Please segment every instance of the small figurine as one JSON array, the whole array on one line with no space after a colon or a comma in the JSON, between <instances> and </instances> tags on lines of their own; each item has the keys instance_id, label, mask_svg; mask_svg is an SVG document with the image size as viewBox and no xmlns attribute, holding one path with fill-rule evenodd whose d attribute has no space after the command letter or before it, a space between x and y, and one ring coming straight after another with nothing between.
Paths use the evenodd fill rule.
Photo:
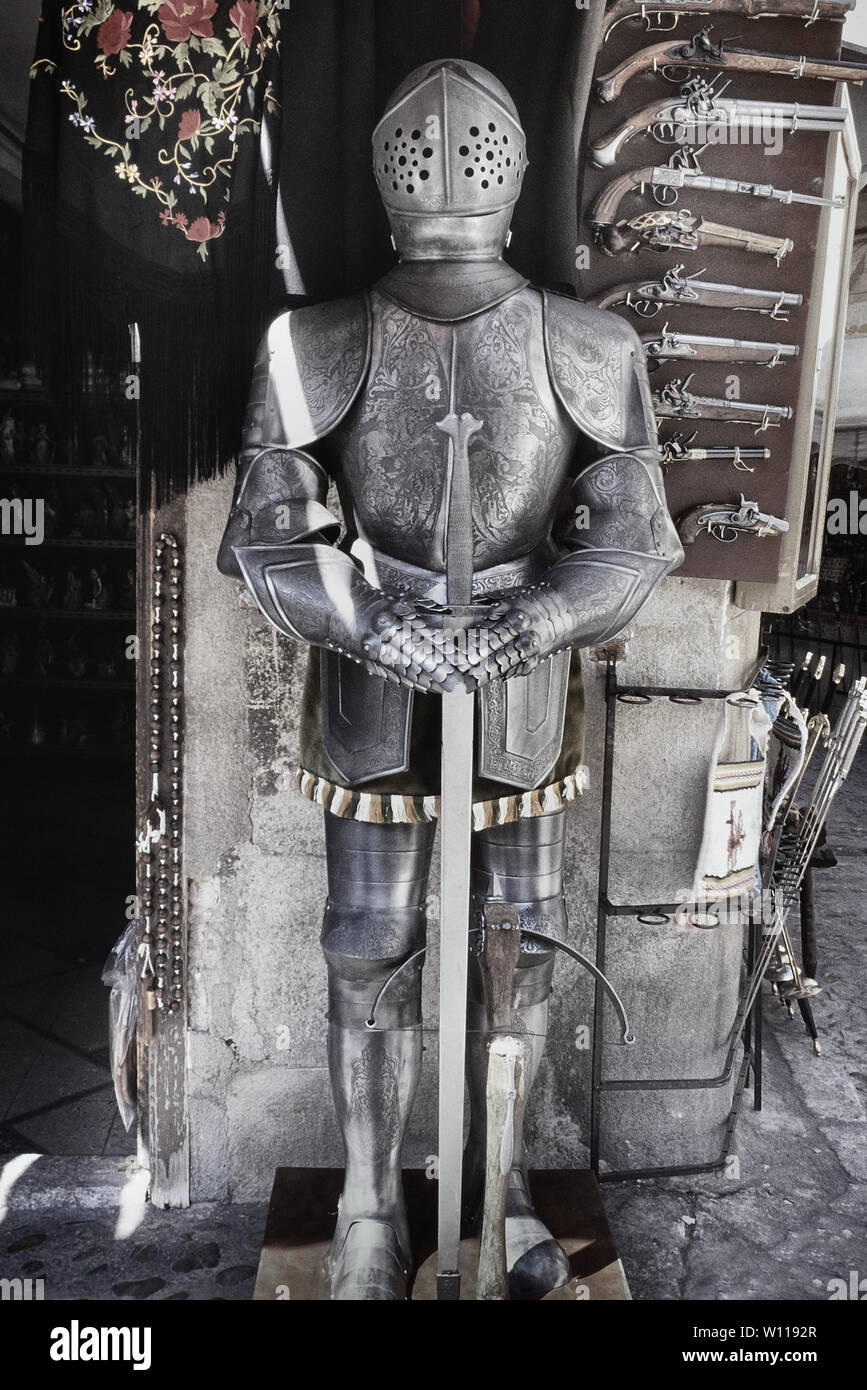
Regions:
<instances>
[{"instance_id":1,"label":"small figurine","mask_svg":"<svg viewBox=\"0 0 867 1390\"><path fill-rule=\"evenodd\" d=\"M92 539L97 539L98 521L97 514L91 496L86 496L79 504L74 514L74 527L71 533L75 538Z\"/></svg>"},{"instance_id":2,"label":"small figurine","mask_svg":"<svg viewBox=\"0 0 867 1390\"><path fill-rule=\"evenodd\" d=\"M30 358L22 364L21 375L23 388L27 389L38 390L43 386L43 382L39 374L35 363Z\"/></svg>"},{"instance_id":3,"label":"small figurine","mask_svg":"<svg viewBox=\"0 0 867 1390\"><path fill-rule=\"evenodd\" d=\"M68 742L73 745L80 746L88 744L92 742L92 736L89 728L86 722L79 713L69 720L68 729Z\"/></svg>"},{"instance_id":4,"label":"small figurine","mask_svg":"<svg viewBox=\"0 0 867 1390\"><path fill-rule=\"evenodd\" d=\"M32 608L45 608L50 606L54 592L54 580L48 575L44 575L26 560L22 562L27 578L27 605Z\"/></svg>"},{"instance_id":5,"label":"small figurine","mask_svg":"<svg viewBox=\"0 0 867 1390\"><path fill-rule=\"evenodd\" d=\"M29 741L32 746L40 746L45 744L47 737L45 728L40 718L38 708L34 707L33 718L29 733Z\"/></svg>"},{"instance_id":6,"label":"small figurine","mask_svg":"<svg viewBox=\"0 0 867 1390\"><path fill-rule=\"evenodd\" d=\"M135 456L130 431L125 424L122 429L120 456L120 463L123 468L132 470L135 466Z\"/></svg>"},{"instance_id":7,"label":"small figurine","mask_svg":"<svg viewBox=\"0 0 867 1390\"><path fill-rule=\"evenodd\" d=\"M20 641L17 633L13 632L7 635L0 644L0 672L4 675L14 675L18 669L20 654Z\"/></svg>"},{"instance_id":8,"label":"small figurine","mask_svg":"<svg viewBox=\"0 0 867 1390\"><path fill-rule=\"evenodd\" d=\"M94 438L91 443L91 466L95 468L106 468L110 467L110 462L108 441L105 436L99 435Z\"/></svg>"},{"instance_id":9,"label":"small figurine","mask_svg":"<svg viewBox=\"0 0 867 1390\"><path fill-rule=\"evenodd\" d=\"M16 425L15 420L11 412L7 410L0 425L0 460L3 466L11 466L15 464L16 448Z\"/></svg>"},{"instance_id":10,"label":"small figurine","mask_svg":"<svg viewBox=\"0 0 867 1390\"><path fill-rule=\"evenodd\" d=\"M102 539L106 537L108 529L109 508L105 491L100 487L95 487L91 493L91 503L94 511L95 521L95 529L97 538Z\"/></svg>"},{"instance_id":11,"label":"small figurine","mask_svg":"<svg viewBox=\"0 0 867 1390\"><path fill-rule=\"evenodd\" d=\"M53 441L49 437L47 423L41 422L37 425L33 448L33 457L35 465L40 468L49 467L53 461L54 449Z\"/></svg>"},{"instance_id":12,"label":"small figurine","mask_svg":"<svg viewBox=\"0 0 867 1390\"><path fill-rule=\"evenodd\" d=\"M103 577L96 568L91 568L88 572L88 580L90 588L90 597L85 603L85 608L96 610L102 610L110 607L110 594L105 585Z\"/></svg>"},{"instance_id":13,"label":"small figurine","mask_svg":"<svg viewBox=\"0 0 867 1390\"><path fill-rule=\"evenodd\" d=\"M54 664L55 656L53 645L45 633L40 633L36 641L33 651L33 663L32 668L33 674L42 677L47 677L51 675Z\"/></svg>"},{"instance_id":14,"label":"small figurine","mask_svg":"<svg viewBox=\"0 0 867 1390\"><path fill-rule=\"evenodd\" d=\"M127 535L127 521L123 499L117 486L113 484L108 484L106 489L107 505L107 533L109 538L117 540L125 539Z\"/></svg>"},{"instance_id":15,"label":"small figurine","mask_svg":"<svg viewBox=\"0 0 867 1390\"><path fill-rule=\"evenodd\" d=\"M104 644L101 648L97 662L97 675L100 680L112 681L118 678L117 658L108 645Z\"/></svg>"},{"instance_id":16,"label":"small figurine","mask_svg":"<svg viewBox=\"0 0 867 1390\"><path fill-rule=\"evenodd\" d=\"M66 574L66 582L63 601L64 610L75 611L81 609L83 604L83 583L77 571L73 569L69 569Z\"/></svg>"},{"instance_id":17,"label":"small figurine","mask_svg":"<svg viewBox=\"0 0 867 1390\"><path fill-rule=\"evenodd\" d=\"M82 679L86 676L87 666L85 655L81 645L77 637L73 635L68 640L66 646L66 669L69 675L75 679Z\"/></svg>"},{"instance_id":18,"label":"small figurine","mask_svg":"<svg viewBox=\"0 0 867 1390\"><path fill-rule=\"evenodd\" d=\"M136 606L136 586L135 571L132 569L127 569L124 576L122 588L122 607L126 610L134 611Z\"/></svg>"},{"instance_id":19,"label":"small figurine","mask_svg":"<svg viewBox=\"0 0 867 1390\"><path fill-rule=\"evenodd\" d=\"M50 504L54 516L55 536L66 537L69 525L68 508L64 494L59 490L56 484L52 484L47 490L46 499Z\"/></svg>"}]
</instances>

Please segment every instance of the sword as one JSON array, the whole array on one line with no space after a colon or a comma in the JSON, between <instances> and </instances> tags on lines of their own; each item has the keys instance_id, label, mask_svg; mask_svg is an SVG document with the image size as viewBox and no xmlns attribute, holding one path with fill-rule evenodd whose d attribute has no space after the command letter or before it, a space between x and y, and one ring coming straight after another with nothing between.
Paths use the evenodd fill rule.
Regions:
<instances>
[{"instance_id":1,"label":"sword","mask_svg":"<svg viewBox=\"0 0 867 1390\"><path fill-rule=\"evenodd\" d=\"M437 1300L459 1300L461 1279L459 1263L461 1206L468 934L469 918L474 726L474 693L460 690L442 694L442 748L440 817L441 839L440 982L439 1001L438 1191ZM446 561L447 596L455 628L472 621L466 612L472 601L472 529L470 489L469 441L484 425L467 413L457 416L453 401L449 414L436 425L449 438Z\"/></svg>"}]
</instances>

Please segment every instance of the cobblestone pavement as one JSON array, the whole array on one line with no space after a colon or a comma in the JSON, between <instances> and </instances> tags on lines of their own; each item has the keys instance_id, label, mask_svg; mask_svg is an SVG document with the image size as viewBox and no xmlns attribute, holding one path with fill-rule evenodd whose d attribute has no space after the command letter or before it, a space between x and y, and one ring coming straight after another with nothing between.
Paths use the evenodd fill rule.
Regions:
<instances>
[{"instance_id":1,"label":"cobblestone pavement","mask_svg":"<svg viewBox=\"0 0 867 1390\"><path fill-rule=\"evenodd\" d=\"M864 1112L867 1081L867 934L864 929L867 883L867 747L832 810L829 839L840 861L836 868L815 875L822 994L814 1003L824 1054L816 1058L801 1025L766 997L764 1108L756 1114L745 1103L737 1133L738 1168L733 1174L605 1186L604 1199L635 1300L827 1300L831 1279L849 1281L852 1270L867 1277L867 1119ZM4 1155L0 1160L0 1279L43 1279L45 1300L247 1300L251 1296L265 1221L265 1205L202 1205L171 1213L150 1207L143 1199L143 1179L131 1157L61 1158Z\"/></svg>"},{"instance_id":2,"label":"cobblestone pavement","mask_svg":"<svg viewBox=\"0 0 867 1390\"><path fill-rule=\"evenodd\" d=\"M39 1157L27 1167L27 1157L7 1161L0 1177L0 1215L7 1207L0 1228L0 1277L44 1280L44 1300L250 1300L266 1221L264 1204L237 1205L201 1204L184 1210L164 1211L151 1206L143 1198L145 1177L131 1159Z\"/></svg>"}]
</instances>

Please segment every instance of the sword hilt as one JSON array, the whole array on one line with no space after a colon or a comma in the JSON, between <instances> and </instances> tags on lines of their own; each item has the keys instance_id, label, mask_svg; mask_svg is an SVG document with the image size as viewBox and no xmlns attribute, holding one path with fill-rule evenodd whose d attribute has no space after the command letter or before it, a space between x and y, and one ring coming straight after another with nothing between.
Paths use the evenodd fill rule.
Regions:
<instances>
[{"instance_id":1,"label":"sword hilt","mask_svg":"<svg viewBox=\"0 0 867 1390\"><path fill-rule=\"evenodd\" d=\"M467 412L458 415L453 409L441 420L435 422L437 428L448 437L450 449L450 475L446 543L447 592L450 603L469 604L472 598L473 540L469 453L469 440L483 428L483 423Z\"/></svg>"}]
</instances>

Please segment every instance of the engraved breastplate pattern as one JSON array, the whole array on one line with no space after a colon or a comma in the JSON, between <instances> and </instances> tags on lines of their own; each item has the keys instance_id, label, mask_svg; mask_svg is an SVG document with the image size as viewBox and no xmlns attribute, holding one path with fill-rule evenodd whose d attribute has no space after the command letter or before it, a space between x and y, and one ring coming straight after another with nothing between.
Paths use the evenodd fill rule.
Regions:
<instances>
[{"instance_id":1,"label":"engraved breastplate pattern","mask_svg":"<svg viewBox=\"0 0 867 1390\"><path fill-rule=\"evenodd\" d=\"M484 421L484 429L470 444L471 478L475 566L489 567L536 545L548 535L565 475L575 432L564 419L559 424L544 406L533 372L534 366L547 375L541 348L541 325L534 344L532 309L517 297L494 310L476 342L461 396L461 407Z\"/></svg>"},{"instance_id":2,"label":"engraved breastplate pattern","mask_svg":"<svg viewBox=\"0 0 867 1390\"><path fill-rule=\"evenodd\" d=\"M482 318L451 326L432 323L374 296L374 315L379 321L370 376L359 402L335 437L343 505L353 514L358 532L380 551L428 569L444 570L447 513L448 443L437 426L450 409L450 348L455 334L455 411L471 414L485 423L469 445L475 569L490 568L528 552L549 535L577 432L548 385L540 312L520 292Z\"/></svg>"},{"instance_id":3,"label":"engraved breastplate pattern","mask_svg":"<svg viewBox=\"0 0 867 1390\"><path fill-rule=\"evenodd\" d=\"M448 382L428 325L397 306L385 310L381 320L381 348L360 407L349 426L341 453L349 455L342 470L343 489L349 493L361 533L386 552L414 562L427 563L441 505L444 479L444 440L434 423L448 408Z\"/></svg>"}]
</instances>

